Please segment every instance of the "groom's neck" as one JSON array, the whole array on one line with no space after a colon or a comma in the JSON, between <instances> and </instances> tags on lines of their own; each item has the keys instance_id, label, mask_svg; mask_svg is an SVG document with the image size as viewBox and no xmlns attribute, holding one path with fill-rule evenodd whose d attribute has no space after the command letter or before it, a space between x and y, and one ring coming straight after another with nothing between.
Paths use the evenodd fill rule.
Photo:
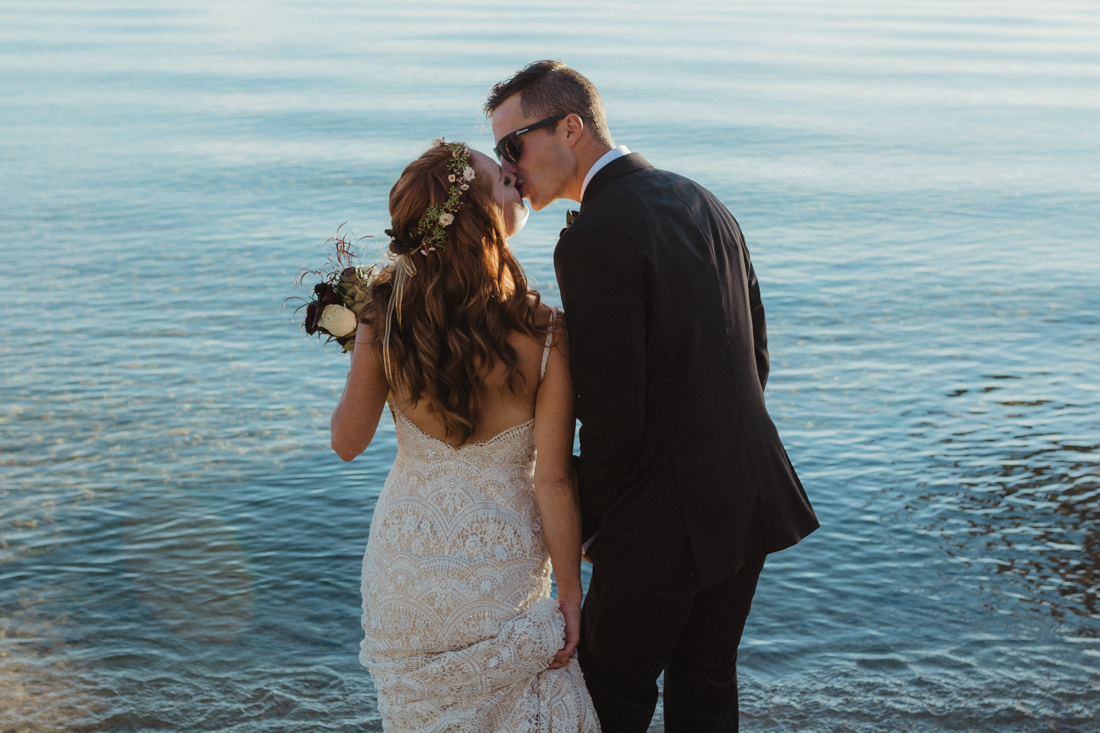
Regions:
<instances>
[{"instance_id":1,"label":"groom's neck","mask_svg":"<svg viewBox=\"0 0 1100 733\"><path fill-rule=\"evenodd\" d=\"M614 142L610 145L593 139L588 139L578 142L574 149L577 163L576 170L568 190L563 197L579 202L581 201L583 183L590 169L601 157L614 148Z\"/></svg>"}]
</instances>

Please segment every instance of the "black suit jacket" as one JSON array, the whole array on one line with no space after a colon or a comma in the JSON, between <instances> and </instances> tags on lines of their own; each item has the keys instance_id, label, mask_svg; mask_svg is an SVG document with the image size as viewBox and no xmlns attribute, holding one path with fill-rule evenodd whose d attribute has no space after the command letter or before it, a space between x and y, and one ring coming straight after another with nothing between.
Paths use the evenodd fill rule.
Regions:
<instances>
[{"instance_id":1,"label":"black suit jacket","mask_svg":"<svg viewBox=\"0 0 1100 733\"><path fill-rule=\"evenodd\" d=\"M570 340L570 365L577 392L577 416L582 424L577 469L585 539L601 532L590 553L594 561L617 547L651 547L663 552L664 541L686 543L701 583L716 582L732 575L745 563L796 543L819 525L766 409L763 392L769 369L764 313L759 288L739 226L728 210L705 188L683 177L655 169L636 153L610 162L589 181L578 217L561 235L554 257Z\"/></svg>"}]
</instances>

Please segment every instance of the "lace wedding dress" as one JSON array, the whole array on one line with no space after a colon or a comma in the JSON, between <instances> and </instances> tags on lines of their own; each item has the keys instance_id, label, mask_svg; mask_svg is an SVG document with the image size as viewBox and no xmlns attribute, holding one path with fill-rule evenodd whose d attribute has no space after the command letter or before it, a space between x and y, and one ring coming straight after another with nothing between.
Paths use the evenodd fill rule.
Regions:
<instances>
[{"instance_id":1,"label":"lace wedding dress","mask_svg":"<svg viewBox=\"0 0 1100 733\"><path fill-rule=\"evenodd\" d=\"M487 441L468 443L458 448L422 433L395 405L398 453L375 510L363 564L362 584L364 637L359 661L371 671L386 731L518 732L523 731L599 732L599 725L577 661L573 658L564 669L545 669L563 644L564 620L550 594L551 567L540 524L532 480L534 459L533 420L510 428Z\"/></svg>"}]
</instances>

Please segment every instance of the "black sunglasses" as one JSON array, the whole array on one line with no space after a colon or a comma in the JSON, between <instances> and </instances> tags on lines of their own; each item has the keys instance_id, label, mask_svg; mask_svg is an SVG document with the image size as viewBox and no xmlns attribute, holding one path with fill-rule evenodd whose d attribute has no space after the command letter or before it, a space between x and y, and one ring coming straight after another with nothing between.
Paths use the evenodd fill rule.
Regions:
<instances>
[{"instance_id":1,"label":"black sunglasses","mask_svg":"<svg viewBox=\"0 0 1100 733\"><path fill-rule=\"evenodd\" d=\"M519 136L552 124L564 118L568 114L560 114L542 120L531 125L507 134L496 144L494 151L499 159L513 164L517 163L522 152L517 140Z\"/></svg>"}]
</instances>

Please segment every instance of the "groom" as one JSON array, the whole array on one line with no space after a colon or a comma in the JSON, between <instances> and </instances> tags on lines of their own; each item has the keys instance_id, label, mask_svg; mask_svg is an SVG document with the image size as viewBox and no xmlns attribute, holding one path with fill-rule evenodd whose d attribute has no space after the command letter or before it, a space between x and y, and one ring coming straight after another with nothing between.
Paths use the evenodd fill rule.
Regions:
<instances>
[{"instance_id":1,"label":"groom","mask_svg":"<svg viewBox=\"0 0 1100 733\"><path fill-rule=\"evenodd\" d=\"M598 90L583 76L560 62L538 61L493 88L484 109L491 118L498 157L536 211L562 197L582 203L561 235L554 256L570 340L570 365L577 392L577 415L582 424L577 469L586 551L594 568L582 614L581 665L605 733L646 730L656 705L658 676L664 671L665 726L668 733L738 730L736 652L766 554L794 545L819 525L766 409L763 392L769 369L764 316L758 285L740 229L731 214L710 192L688 179L652 167L644 158L612 142Z\"/></svg>"}]
</instances>

